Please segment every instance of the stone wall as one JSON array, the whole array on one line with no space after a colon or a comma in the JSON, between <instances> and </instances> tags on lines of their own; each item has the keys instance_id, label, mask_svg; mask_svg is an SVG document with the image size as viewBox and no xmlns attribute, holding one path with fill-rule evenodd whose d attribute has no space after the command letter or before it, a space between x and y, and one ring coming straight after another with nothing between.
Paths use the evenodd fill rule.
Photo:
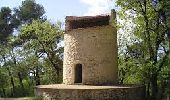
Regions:
<instances>
[{"instance_id":1,"label":"stone wall","mask_svg":"<svg viewBox=\"0 0 170 100\"><path fill-rule=\"evenodd\" d=\"M75 65L79 63L82 64L82 84L103 85L108 85L112 84L112 85L117 83L117 74L118 76L117 69L117 42L116 29L113 27L109 25L105 26L98 26L87 28L83 28L73 29L69 31L67 31L64 35L64 52L63 73L63 83L66 84L75 84L74 81L74 69Z\"/></svg>"},{"instance_id":2,"label":"stone wall","mask_svg":"<svg viewBox=\"0 0 170 100\"><path fill-rule=\"evenodd\" d=\"M35 89L37 94L36 95L37 97L41 97L45 100L145 100L145 88L143 86L127 87L122 87L124 86L117 87L103 88L102 86L98 86L100 87L94 89L92 85L91 88L92 89L82 88L78 88L74 87L74 89L66 88L61 88L62 86L61 87L56 89L54 88L40 88L40 87Z\"/></svg>"}]
</instances>

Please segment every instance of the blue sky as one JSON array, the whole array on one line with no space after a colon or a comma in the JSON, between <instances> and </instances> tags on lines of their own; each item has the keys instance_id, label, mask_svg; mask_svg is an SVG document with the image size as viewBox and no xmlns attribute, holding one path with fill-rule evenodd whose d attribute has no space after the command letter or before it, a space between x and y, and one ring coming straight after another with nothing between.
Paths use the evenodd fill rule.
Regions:
<instances>
[{"instance_id":1,"label":"blue sky","mask_svg":"<svg viewBox=\"0 0 170 100\"><path fill-rule=\"evenodd\" d=\"M110 12L110 9L115 8L115 1L113 0L36 0L37 3L42 4L46 11L46 14L45 14L49 20L56 22L58 21L58 20L63 22L66 15L67 16L77 16L90 15L107 14ZM17 7L22 4L20 3L24 0L0 0L0 7L5 6L9 6L11 8Z\"/></svg>"}]
</instances>

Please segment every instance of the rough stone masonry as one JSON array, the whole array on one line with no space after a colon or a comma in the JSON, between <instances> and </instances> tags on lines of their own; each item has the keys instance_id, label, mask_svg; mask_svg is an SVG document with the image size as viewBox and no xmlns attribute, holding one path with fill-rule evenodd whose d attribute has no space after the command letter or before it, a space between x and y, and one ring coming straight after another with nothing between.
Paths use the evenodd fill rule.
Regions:
<instances>
[{"instance_id":1,"label":"rough stone masonry","mask_svg":"<svg viewBox=\"0 0 170 100\"><path fill-rule=\"evenodd\" d=\"M117 69L117 41L116 43L117 37L116 28L112 26L109 24L109 20L110 16L105 16L85 17L76 17L68 16L70 17L66 17L66 32L64 35L64 44L65 42L64 48L63 79L63 83L66 84L73 84L80 83L86 85L112 85L116 83L117 83L117 74L118 76ZM75 68L77 64L81 64L82 68L82 72L76 72L76 68ZM80 73L79 77L83 77L81 82L75 82L76 78L76 73Z\"/></svg>"},{"instance_id":2,"label":"rough stone masonry","mask_svg":"<svg viewBox=\"0 0 170 100\"><path fill-rule=\"evenodd\" d=\"M64 37L64 50L63 73L63 84L42 85L35 87L35 94L39 97L41 97L46 100L144 100L145 94L145 88L141 85L118 85L118 76L117 53L117 31L115 26L111 24L111 20L115 20L116 13L114 11L111 16L107 15L91 16L75 17L77 16L66 16L66 27Z\"/></svg>"}]
</instances>

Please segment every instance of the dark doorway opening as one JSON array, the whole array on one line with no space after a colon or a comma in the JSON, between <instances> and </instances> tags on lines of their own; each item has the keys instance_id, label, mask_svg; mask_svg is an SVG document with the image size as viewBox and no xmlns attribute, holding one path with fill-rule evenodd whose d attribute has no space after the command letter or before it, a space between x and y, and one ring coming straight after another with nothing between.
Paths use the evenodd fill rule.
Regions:
<instances>
[{"instance_id":1,"label":"dark doorway opening","mask_svg":"<svg viewBox=\"0 0 170 100\"><path fill-rule=\"evenodd\" d=\"M77 83L82 83L82 64L76 64L75 67L75 78L74 82Z\"/></svg>"}]
</instances>

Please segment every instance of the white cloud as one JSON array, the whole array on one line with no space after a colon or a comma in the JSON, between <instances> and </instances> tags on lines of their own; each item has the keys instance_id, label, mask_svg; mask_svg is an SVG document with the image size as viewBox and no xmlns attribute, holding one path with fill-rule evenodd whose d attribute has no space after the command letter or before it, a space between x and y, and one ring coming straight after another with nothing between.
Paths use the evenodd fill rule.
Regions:
<instances>
[{"instance_id":1,"label":"white cloud","mask_svg":"<svg viewBox=\"0 0 170 100\"><path fill-rule=\"evenodd\" d=\"M116 0L79 0L83 3L85 4L90 8L88 8L86 13L83 15L94 15L105 14L110 13L110 10L113 9L113 8L115 5L114 1Z\"/></svg>"}]
</instances>

